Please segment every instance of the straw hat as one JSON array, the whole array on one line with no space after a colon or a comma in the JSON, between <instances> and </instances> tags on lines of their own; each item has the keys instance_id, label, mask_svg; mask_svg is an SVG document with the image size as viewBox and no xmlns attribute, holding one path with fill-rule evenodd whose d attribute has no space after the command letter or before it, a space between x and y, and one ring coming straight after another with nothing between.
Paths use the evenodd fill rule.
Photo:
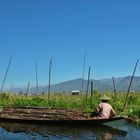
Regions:
<instances>
[{"instance_id":1,"label":"straw hat","mask_svg":"<svg viewBox=\"0 0 140 140\"><path fill-rule=\"evenodd\" d=\"M106 100L107 101L111 99L111 98L105 95L103 95L103 96L99 98L102 100Z\"/></svg>"}]
</instances>

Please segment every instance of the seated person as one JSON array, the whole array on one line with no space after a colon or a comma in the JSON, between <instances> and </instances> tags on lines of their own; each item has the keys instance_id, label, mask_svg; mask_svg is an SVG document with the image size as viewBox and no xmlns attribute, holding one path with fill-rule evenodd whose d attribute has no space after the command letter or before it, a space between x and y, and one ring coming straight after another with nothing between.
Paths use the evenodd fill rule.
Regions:
<instances>
[{"instance_id":1,"label":"seated person","mask_svg":"<svg viewBox=\"0 0 140 140\"><path fill-rule=\"evenodd\" d=\"M116 113L113 108L113 107L107 102L111 99L105 95L100 98L102 102L100 103L99 104L97 108L96 107L96 111L92 112L90 116L91 117L96 117L100 119L106 119L111 118L116 116Z\"/></svg>"}]
</instances>

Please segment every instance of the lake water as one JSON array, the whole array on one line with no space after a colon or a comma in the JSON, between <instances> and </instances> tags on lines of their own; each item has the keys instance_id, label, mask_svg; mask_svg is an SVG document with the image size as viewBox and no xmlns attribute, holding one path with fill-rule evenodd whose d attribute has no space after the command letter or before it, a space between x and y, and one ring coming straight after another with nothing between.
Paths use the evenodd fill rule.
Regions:
<instances>
[{"instance_id":1,"label":"lake water","mask_svg":"<svg viewBox=\"0 0 140 140\"><path fill-rule=\"evenodd\" d=\"M127 123L119 125L114 125L113 123L113 127L105 126L94 126L87 127L89 126L84 127L80 126L60 126L34 125L25 124L13 123L9 123L5 122L7 123L0 123L0 140L113 140L140 140L140 126L136 126L131 124L127 124Z\"/></svg>"}]
</instances>

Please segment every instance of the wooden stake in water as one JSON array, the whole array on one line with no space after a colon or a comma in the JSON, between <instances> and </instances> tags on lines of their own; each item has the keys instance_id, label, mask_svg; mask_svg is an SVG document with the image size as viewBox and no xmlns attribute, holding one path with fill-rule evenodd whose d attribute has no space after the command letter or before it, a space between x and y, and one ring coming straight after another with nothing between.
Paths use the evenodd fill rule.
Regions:
<instances>
[{"instance_id":1,"label":"wooden stake in water","mask_svg":"<svg viewBox=\"0 0 140 140\"><path fill-rule=\"evenodd\" d=\"M50 60L49 71L49 76L48 89L48 100L50 100L50 90L51 78L51 71L52 59Z\"/></svg>"},{"instance_id":2,"label":"wooden stake in water","mask_svg":"<svg viewBox=\"0 0 140 140\"><path fill-rule=\"evenodd\" d=\"M5 81L9 70L12 59L12 55L11 55L8 65L8 67L7 67L5 75L3 81L0 92L2 92L4 87Z\"/></svg>"},{"instance_id":3,"label":"wooden stake in water","mask_svg":"<svg viewBox=\"0 0 140 140\"><path fill-rule=\"evenodd\" d=\"M89 86L90 74L90 69L91 69L89 65L88 76L87 86L86 95L86 101L87 103L88 94Z\"/></svg>"},{"instance_id":4,"label":"wooden stake in water","mask_svg":"<svg viewBox=\"0 0 140 140\"><path fill-rule=\"evenodd\" d=\"M133 73L131 77L130 83L128 88L126 97L123 109L122 111L124 111L127 104L130 92L131 87L133 80L136 69L139 61L139 59L138 59L135 65L135 67Z\"/></svg>"},{"instance_id":5,"label":"wooden stake in water","mask_svg":"<svg viewBox=\"0 0 140 140\"><path fill-rule=\"evenodd\" d=\"M117 98L117 94L116 89L114 76L112 77L113 83L113 87L115 98L116 99Z\"/></svg>"}]
</instances>

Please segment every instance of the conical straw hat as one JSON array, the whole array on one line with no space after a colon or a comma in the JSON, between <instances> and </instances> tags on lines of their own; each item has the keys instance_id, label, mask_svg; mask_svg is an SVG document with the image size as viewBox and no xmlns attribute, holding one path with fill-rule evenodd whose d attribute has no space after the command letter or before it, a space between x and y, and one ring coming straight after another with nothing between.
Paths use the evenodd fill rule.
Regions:
<instances>
[{"instance_id":1,"label":"conical straw hat","mask_svg":"<svg viewBox=\"0 0 140 140\"><path fill-rule=\"evenodd\" d=\"M104 100L110 100L111 98L105 95L104 95L99 99Z\"/></svg>"}]
</instances>

